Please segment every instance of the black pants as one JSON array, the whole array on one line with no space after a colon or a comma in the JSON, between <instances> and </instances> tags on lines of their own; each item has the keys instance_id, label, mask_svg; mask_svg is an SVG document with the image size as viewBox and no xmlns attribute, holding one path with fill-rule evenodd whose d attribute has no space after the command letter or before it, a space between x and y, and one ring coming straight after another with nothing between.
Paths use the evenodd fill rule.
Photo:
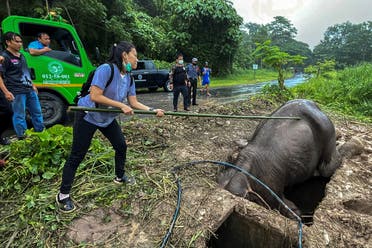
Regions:
<instances>
[{"instance_id":1,"label":"black pants","mask_svg":"<svg viewBox=\"0 0 372 248\"><path fill-rule=\"evenodd\" d=\"M3 132L12 127L12 115L13 115L10 103L5 97L1 90L0 91L0 139Z\"/></svg>"},{"instance_id":2,"label":"black pants","mask_svg":"<svg viewBox=\"0 0 372 248\"><path fill-rule=\"evenodd\" d=\"M73 141L70 155L64 166L60 191L61 193L66 194L70 192L74 179L76 171L78 167L84 158L89 148L91 141L96 130L100 130L105 137L110 141L115 151L115 175L120 178L124 175L124 168L126 157L126 153L127 147L125 138L116 120L115 120L108 126L104 128L94 125L84 120L85 112L77 112L75 115L75 120L73 130Z\"/></svg>"},{"instance_id":3,"label":"black pants","mask_svg":"<svg viewBox=\"0 0 372 248\"><path fill-rule=\"evenodd\" d=\"M173 106L176 111L177 109L179 94L181 93L183 97L184 110L185 109L189 107L188 100L188 89L186 85L181 85L183 86L175 86L173 90L174 97L173 98Z\"/></svg>"},{"instance_id":4,"label":"black pants","mask_svg":"<svg viewBox=\"0 0 372 248\"><path fill-rule=\"evenodd\" d=\"M190 81L190 87L188 87L188 104L190 107L191 103L191 98L192 100L192 104L195 105L196 103L197 87L197 79L195 78L191 78L189 79Z\"/></svg>"}]
</instances>

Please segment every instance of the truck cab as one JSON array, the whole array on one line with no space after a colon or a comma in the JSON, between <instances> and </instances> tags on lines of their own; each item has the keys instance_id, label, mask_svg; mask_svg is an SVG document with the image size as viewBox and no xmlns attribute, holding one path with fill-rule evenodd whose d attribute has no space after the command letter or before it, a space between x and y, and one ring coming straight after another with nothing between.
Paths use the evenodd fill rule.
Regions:
<instances>
[{"instance_id":1,"label":"truck cab","mask_svg":"<svg viewBox=\"0 0 372 248\"><path fill-rule=\"evenodd\" d=\"M37 86L39 93L39 97L42 109L45 125L50 126L60 122L65 118L67 106L74 104L73 100L90 73L94 68L89 59L81 41L76 31L73 26L62 22L18 16L10 16L1 21L2 33L10 31L15 32L21 35L23 40L23 45L21 52L26 58L33 82ZM34 56L30 54L27 48L30 42L37 40L37 34L42 32L50 35L51 41L50 47L52 51L40 55ZM1 49L5 49L4 45Z\"/></svg>"},{"instance_id":2,"label":"truck cab","mask_svg":"<svg viewBox=\"0 0 372 248\"><path fill-rule=\"evenodd\" d=\"M167 92L171 91L170 86L169 74L169 70L163 69L157 69L155 64L153 60L139 60L137 64L137 68L131 72L135 82L136 88L147 88L151 91L155 91L159 88L163 88Z\"/></svg>"}]
</instances>

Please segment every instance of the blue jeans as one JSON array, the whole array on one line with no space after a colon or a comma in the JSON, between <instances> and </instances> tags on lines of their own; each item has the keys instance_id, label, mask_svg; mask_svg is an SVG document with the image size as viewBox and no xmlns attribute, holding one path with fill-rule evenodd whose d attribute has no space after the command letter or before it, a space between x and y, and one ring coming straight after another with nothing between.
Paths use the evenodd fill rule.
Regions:
<instances>
[{"instance_id":1,"label":"blue jeans","mask_svg":"<svg viewBox=\"0 0 372 248\"><path fill-rule=\"evenodd\" d=\"M32 90L28 93L15 95L15 99L12 102L13 118L12 118L14 130L15 130L16 134L19 138L23 137L26 129L27 129L26 116L26 108L27 108L31 116L32 123L35 131L40 132L44 130L43 118L40 103L36 92Z\"/></svg>"}]
</instances>

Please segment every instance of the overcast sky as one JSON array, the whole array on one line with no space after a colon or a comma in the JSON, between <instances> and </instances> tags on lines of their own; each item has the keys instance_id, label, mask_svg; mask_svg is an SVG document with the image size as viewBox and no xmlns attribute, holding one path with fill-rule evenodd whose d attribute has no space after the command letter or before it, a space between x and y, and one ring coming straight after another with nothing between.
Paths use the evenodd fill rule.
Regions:
<instances>
[{"instance_id":1,"label":"overcast sky","mask_svg":"<svg viewBox=\"0 0 372 248\"><path fill-rule=\"evenodd\" d=\"M272 22L274 16L283 16L290 20L298 32L296 39L309 44L311 49L323 39L323 35L327 28L336 24L340 24L349 21L354 24L360 23L366 21L372 21L372 0L230 0L239 15L244 18L244 23L252 22L262 24L266 24Z\"/></svg>"}]
</instances>

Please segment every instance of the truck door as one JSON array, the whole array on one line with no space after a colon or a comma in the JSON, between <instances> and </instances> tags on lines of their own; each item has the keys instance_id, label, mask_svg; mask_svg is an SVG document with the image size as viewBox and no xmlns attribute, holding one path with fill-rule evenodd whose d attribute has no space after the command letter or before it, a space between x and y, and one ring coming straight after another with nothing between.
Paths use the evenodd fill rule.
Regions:
<instances>
[{"instance_id":1,"label":"truck door","mask_svg":"<svg viewBox=\"0 0 372 248\"><path fill-rule=\"evenodd\" d=\"M81 85L85 82L88 75L94 68L90 62L75 29L70 25L63 23L32 18L14 16L9 17L5 26L10 31L17 32L22 36L23 42L23 48L21 51L25 56L34 84L39 88L39 97L43 113L45 125L48 126L61 122L65 116L67 106L72 104L77 91L81 90ZM40 55L34 56L30 54L27 48L30 42L37 40L38 33L47 33L51 39L50 47L52 51Z\"/></svg>"},{"instance_id":2,"label":"truck door","mask_svg":"<svg viewBox=\"0 0 372 248\"><path fill-rule=\"evenodd\" d=\"M143 61L138 61L136 69L132 71L132 74L134 78L135 82L136 88L140 88L145 87L147 86L148 78L148 72L146 71L145 62Z\"/></svg>"},{"instance_id":3,"label":"truck door","mask_svg":"<svg viewBox=\"0 0 372 248\"><path fill-rule=\"evenodd\" d=\"M150 86L156 85L154 83L158 82L155 79L156 74L156 70L155 66L153 62L149 60L147 62L145 59L145 67L148 73L147 79L149 84L150 83L151 83Z\"/></svg>"},{"instance_id":4,"label":"truck door","mask_svg":"<svg viewBox=\"0 0 372 248\"><path fill-rule=\"evenodd\" d=\"M136 88L147 88L152 91L157 89L158 87L157 82L153 80L154 78L154 73L157 73L154 70L155 67L152 61L143 60L139 60L137 64L137 69L132 71L132 74L134 78L136 86Z\"/></svg>"}]
</instances>

